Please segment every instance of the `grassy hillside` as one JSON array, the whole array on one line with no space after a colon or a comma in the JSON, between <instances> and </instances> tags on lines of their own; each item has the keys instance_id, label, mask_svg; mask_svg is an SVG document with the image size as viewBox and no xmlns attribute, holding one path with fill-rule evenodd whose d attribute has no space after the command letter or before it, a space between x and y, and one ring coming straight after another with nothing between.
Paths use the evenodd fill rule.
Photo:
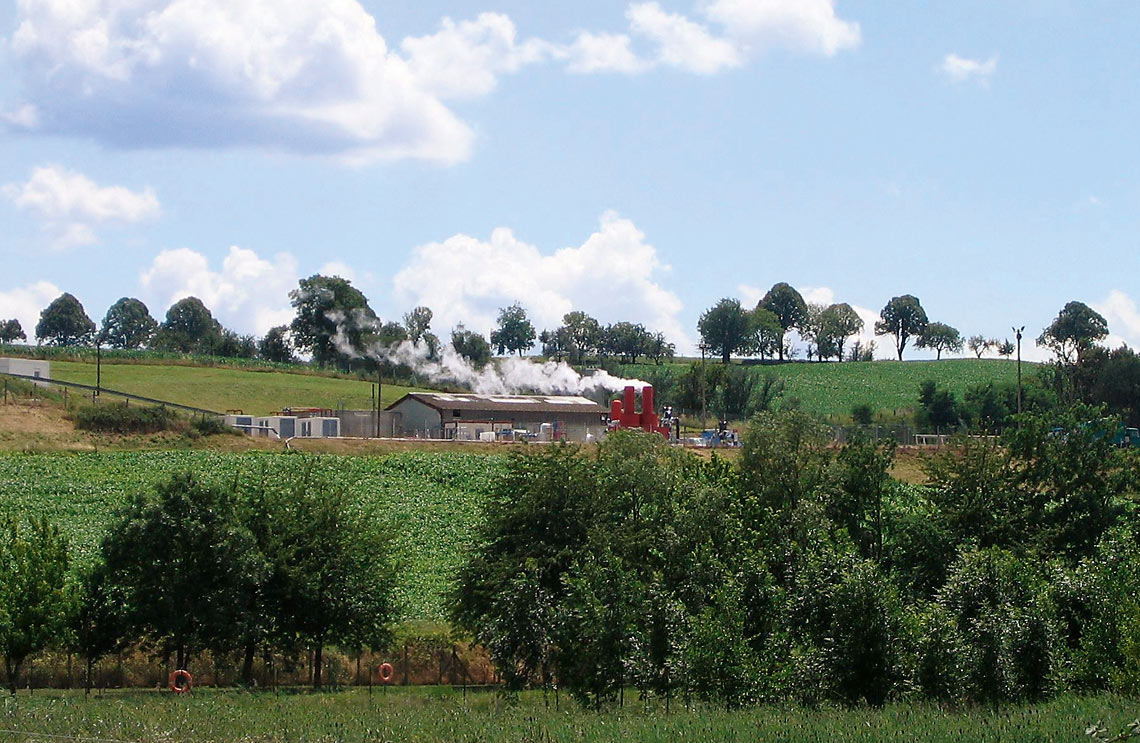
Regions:
<instances>
[{"instance_id":1,"label":"grassy hillside","mask_svg":"<svg viewBox=\"0 0 1140 743\"><path fill-rule=\"evenodd\" d=\"M380 522L389 535L390 554L396 562L399 574L395 602L399 620L445 620L444 596L474 536L488 489L502 466L503 457L452 452L409 452L376 457L318 455L316 459L332 482L356 497L362 517ZM176 472L190 470L202 479L227 485L261 477L261 473L287 473L306 466L312 458L278 453L231 454L203 451L169 451L74 454L0 455L0 514L40 514L60 525L70 542L78 565L93 559L103 534L113 521L113 511L133 493L144 491Z\"/></svg>"},{"instance_id":2,"label":"grassy hillside","mask_svg":"<svg viewBox=\"0 0 1140 743\"><path fill-rule=\"evenodd\" d=\"M263 371L215 367L143 364L104 364L102 368L102 384L107 388L187 405L220 411L239 409L249 414L262 415L290 406L359 409L369 409L371 405L371 385L364 381L273 371ZM52 376L61 380L94 385L96 377L96 364L65 361L52 361ZM383 405L388 405L413 388L384 384L382 392Z\"/></svg>"},{"instance_id":3,"label":"grassy hillside","mask_svg":"<svg viewBox=\"0 0 1140 743\"><path fill-rule=\"evenodd\" d=\"M893 414L916 408L920 384L928 378L948 387L960 397L969 386L980 383L1017 384L1017 362L998 359L949 359L940 361L892 361L825 363L790 363L748 367L758 374L771 374L783 380L785 385L784 399L797 398L803 410L822 416L847 418L856 404L869 404L874 410ZM649 380L666 369L676 373L682 373L688 364L661 365L641 364L622 367L625 374ZM1023 363L1023 374L1033 374L1033 365Z\"/></svg>"}]
</instances>

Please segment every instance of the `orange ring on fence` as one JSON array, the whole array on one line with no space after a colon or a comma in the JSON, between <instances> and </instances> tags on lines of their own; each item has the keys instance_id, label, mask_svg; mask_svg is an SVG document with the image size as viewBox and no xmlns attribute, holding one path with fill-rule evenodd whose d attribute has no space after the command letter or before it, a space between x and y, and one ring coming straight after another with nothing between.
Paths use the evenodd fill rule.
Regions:
<instances>
[{"instance_id":1,"label":"orange ring on fence","mask_svg":"<svg viewBox=\"0 0 1140 743\"><path fill-rule=\"evenodd\" d=\"M193 677L187 670L180 669L172 672L169 677L169 688L176 693L185 693L190 691L193 686Z\"/></svg>"},{"instance_id":2,"label":"orange ring on fence","mask_svg":"<svg viewBox=\"0 0 1140 743\"><path fill-rule=\"evenodd\" d=\"M394 677L394 668L390 663L384 662L378 668L379 677L382 682L387 683L391 681Z\"/></svg>"}]
</instances>

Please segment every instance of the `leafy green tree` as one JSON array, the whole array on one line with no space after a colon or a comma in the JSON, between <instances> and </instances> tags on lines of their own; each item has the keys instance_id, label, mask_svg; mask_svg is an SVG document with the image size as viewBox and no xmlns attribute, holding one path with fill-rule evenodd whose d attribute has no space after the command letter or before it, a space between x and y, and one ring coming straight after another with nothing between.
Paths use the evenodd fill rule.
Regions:
<instances>
[{"instance_id":1,"label":"leafy green tree","mask_svg":"<svg viewBox=\"0 0 1140 743\"><path fill-rule=\"evenodd\" d=\"M902 361L903 353L911 337L922 335L928 323L927 316L918 299L911 295L903 295L892 298L880 313L880 320L875 323L875 335L894 335L898 359Z\"/></svg>"},{"instance_id":2,"label":"leafy green tree","mask_svg":"<svg viewBox=\"0 0 1140 743\"><path fill-rule=\"evenodd\" d=\"M622 321L606 327L605 334L610 353L620 356L624 363L636 363L639 356L645 355L652 340L652 336L643 325Z\"/></svg>"},{"instance_id":3,"label":"leafy green tree","mask_svg":"<svg viewBox=\"0 0 1140 743\"><path fill-rule=\"evenodd\" d=\"M1063 363L1071 363L1079 360L1081 354L1108 335L1107 322L1104 317L1080 301L1071 301L1064 306L1058 315L1037 340L1037 344L1048 348L1054 352Z\"/></svg>"},{"instance_id":4,"label":"leafy green tree","mask_svg":"<svg viewBox=\"0 0 1140 743\"><path fill-rule=\"evenodd\" d=\"M536 330L527 317L526 311L518 302L506 308L500 309L497 322L497 329L491 332L490 343L495 348L500 356L508 352L517 352L519 356L534 345Z\"/></svg>"},{"instance_id":5,"label":"leafy green tree","mask_svg":"<svg viewBox=\"0 0 1140 743\"><path fill-rule=\"evenodd\" d=\"M1059 648L1055 613L1043 581L1021 560L1006 550L992 549L966 551L953 567L938 600L954 619L963 639L965 680L972 701L991 703L1038 701L1049 691Z\"/></svg>"},{"instance_id":6,"label":"leafy green tree","mask_svg":"<svg viewBox=\"0 0 1140 743\"><path fill-rule=\"evenodd\" d=\"M57 346L74 346L87 344L95 333L96 326L85 312L81 303L71 293L64 293L49 304L41 313L36 329L36 336L39 342Z\"/></svg>"},{"instance_id":7,"label":"leafy green tree","mask_svg":"<svg viewBox=\"0 0 1140 743\"><path fill-rule=\"evenodd\" d=\"M649 337L645 351L646 355L658 364L665 360L671 360L675 357L676 351L675 344L669 341L663 332L656 332Z\"/></svg>"},{"instance_id":8,"label":"leafy green tree","mask_svg":"<svg viewBox=\"0 0 1140 743\"><path fill-rule=\"evenodd\" d=\"M289 338L289 330L287 326L281 325L269 329L264 337L258 342L258 356L268 361L279 363L294 363L296 359Z\"/></svg>"},{"instance_id":9,"label":"leafy green tree","mask_svg":"<svg viewBox=\"0 0 1140 743\"><path fill-rule=\"evenodd\" d=\"M826 340L825 345L834 348L834 355L838 360L843 361L844 347L848 338L861 332L864 326L863 320L853 308L847 303L837 303L828 306L820 316L820 329L822 338Z\"/></svg>"},{"instance_id":10,"label":"leafy green tree","mask_svg":"<svg viewBox=\"0 0 1140 743\"><path fill-rule=\"evenodd\" d=\"M773 285L757 305L771 312L777 317L784 336L793 328L799 329L807 319L807 306L801 294L787 283L780 282ZM783 360L785 354L783 337L778 347L779 360Z\"/></svg>"},{"instance_id":11,"label":"leafy green tree","mask_svg":"<svg viewBox=\"0 0 1140 743\"><path fill-rule=\"evenodd\" d=\"M1007 339L1005 339L996 344L996 348L998 355L1005 358L1009 358L1015 353L1016 349L1014 343Z\"/></svg>"},{"instance_id":12,"label":"leafy green tree","mask_svg":"<svg viewBox=\"0 0 1140 743\"><path fill-rule=\"evenodd\" d=\"M103 559L127 605L127 624L138 634L149 634L175 653L178 667L183 669L193 653L201 649L230 650L237 644L242 615L253 610L248 598L256 593L254 587L266 578L267 566L250 533L239 523L233 494L219 487L204 484L187 471L157 485L153 493L135 494L118 514L116 523L101 543Z\"/></svg>"},{"instance_id":13,"label":"leafy green tree","mask_svg":"<svg viewBox=\"0 0 1140 743\"><path fill-rule=\"evenodd\" d=\"M70 639L69 648L82 656L85 661L84 687L87 694L92 689L94 666L101 658L122 648L124 641L124 625L127 614L122 590L109 573L104 562L100 560L81 570L76 592L72 596L69 619Z\"/></svg>"},{"instance_id":14,"label":"leafy green tree","mask_svg":"<svg viewBox=\"0 0 1140 743\"><path fill-rule=\"evenodd\" d=\"M253 335L241 335L233 331L224 328L216 335L210 337L200 345L198 352L200 353L228 358L240 358L251 359L256 357L258 352L258 341Z\"/></svg>"},{"instance_id":15,"label":"leafy green tree","mask_svg":"<svg viewBox=\"0 0 1140 743\"><path fill-rule=\"evenodd\" d=\"M936 382L926 379L920 386L919 399L919 408L915 415L919 425L930 426L937 430L945 430L961 423L963 418L959 403L952 391L948 388L938 386Z\"/></svg>"},{"instance_id":16,"label":"leafy green tree","mask_svg":"<svg viewBox=\"0 0 1140 743\"><path fill-rule=\"evenodd\" d=\"M761 306L757 306L750 313L754 334L754 345L753 350L763 358L775 356L783 351L784 331L776 314Z\"/></svg>"},{"instance_id":17,"label":"leafy green tree","mask_svg":"<svg viewBox=\"0 0 1140 743\"><path fill-rule=\"evenodd\" d=\"M154 347L181 353L207 354L216 349L220 342L223 328L199 298L191 296L178 301L169 308L154 339Z\"/></svg>"},{"instance_id":18,"label":"leafy green tree","mask_svg":"<svg viewBox=\"0 0 1140 743\"><path fill-rule=\"evenodd\" d=\"M433 315L432 310L425 306L417 306L412 310L405 314L403 318L404 326L407 332L409 339L415 342L419 342L423 339L425 334L430 330L430 325Z\"/></svg>"},{"instance_id":19,"label":"leafy green tree","mask_svg":"<svg viewBox=\"0 0 1140 743\"><path fill-rule=\"evenodd\" d=\"M113 348L128 349L136 349L148 345L157 330L157 322L151 316L147 307L142 301L134 298L123 297L114 303L108 310L102 321L99 337L102 342Z\"/></svg>"},{"instance_id":20,"label":"leafy green tree","mask_svg":"<svg viewBox=\"0 0 1140 743\"><path fill-rule=\"evenodd\" d=\"M492 357L491 347L487 340L482 334L467 329L460 323L453 330L451 336L451 344L456 353L467 360L477 368L481 368L491 361Z\"/></svg>"},{"instance_id":21,"label":"leafy green tree","mask_svg":"<svg viewBox=\"0 0 1140 743\"><path fill-rule=\"evenodd\" d=\"M581 311L573 311L564 315L562 328L569 341L568 348L573 352L573 363L582 365L587 355L596 353L600 341L601 327L596 319Z\"/></svg>"},{"instance_id":22,"label":"leafy green tree","mask_svg":"<svg viewBox=\"0 0 1140 743\"><path fill-rule=\"evenodd\" d=\"M919 336L915 343L916 347L936 351L936 357L939 361L943 352L956 353L961 351L963 347L963 340L958 330L944 323L936 322L929 322Z\"/></svg>"},{"instance_id":23,"label":"leafy green tree","mask_svg":"<svg viewBox=\"0 0 1140 743\"><path fill-rule=\"evenodd\" d=\"M26 336L18 319L8 319L10 320L0 321L0 344L11 344L21 340L26 340Z\"/></svg>"},{"instance_id":24,"label":"leafy green tree","mask_svg":"<svg viewBox=\"0 0 1140 743\"><path fill-rule=\"evenodd\" d=\"M542 349L542 355L548 358L560 361L573 357L574 351L573 343L565 329L561 327L555 330L544 330L539 334L538 339Z\"/></svg>"},{"instance_id":25,"label":"leafy green tree","mask_svg":"<svg viewBox=\"0 0 1140 743\"><path fill-rule=\"evenodd\" d=\"M755 327L751 314L743 308L738 300L730 298L723 298L714 306L703 313L698 322L698 329L703 343L711 354L720 356L724 364L729 364L733 353L748 353L755 345Z\"/></svg>"},{"instance_id":26,"label":"leafy green tree","mask_svg":"<svg viewBox=\"0 0 1140 743\"><path fill-rule=\"evenodd\" d=\"M976 357L980 359L984 353L992 347L992 341L981 335L973 335L967 340L967 345L971 352L975 353Z\"/></svg>"},{"instance_id":27,"label":"leafy green tree","mask_svg":"<svg viewBox=\"0 0 1140 743\"><path fill-rule=\"evenodd\" d=\"M323 685L324 650L329 643L350 647L381 647L389 640L394 570L389 562L382 527L372 518L361 518L359 507L342 488L333 486L314 461L292 480L277 483L273 488L256 491L249 527L269 565L269 577L262 592L267 613L274 618L276 636L283 641L302 641L314 652L313 685L317 689ZM266 512L271 518L258 518Z\"/></svg>"},{"instance_id":28,"label":"leafy green tree","mask_svg":"<svg viewBox=\"0 0 1140 743\"><path fill-rule=\"evenodd\" d=\"M11 518L0 519L0 652L4 655L7 678L11 694L15 695L21 668L26 658L63 639L67 615L68 597L65 584L68 572L69 558L66 540L60 535L58 528L43 518L34 519L26 526Z\"/></svg>"},{"instance_id":29,"label":"leafy green tree","mask_svg":"<svg viewBox=\"0 0 1140 743\"><path fill-rule=\"evenodd\" d=\"M299 350L310 353L321 368L333 365L347 366L348 357L363 350L365 337L375 331L378 321L365 296L347 280L336 276L331 277L319 275L300 280L298 288L289 293L290 301L297 314L290 326L295 347Z\"/></svg>"}]
</instances>

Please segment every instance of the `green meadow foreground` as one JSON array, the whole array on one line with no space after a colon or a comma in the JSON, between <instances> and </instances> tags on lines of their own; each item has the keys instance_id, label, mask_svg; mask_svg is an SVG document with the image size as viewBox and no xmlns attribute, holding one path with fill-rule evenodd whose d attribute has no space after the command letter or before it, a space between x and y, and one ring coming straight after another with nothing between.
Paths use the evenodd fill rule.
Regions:
<instances>
[{"instance_id":1,"label":"green meadow foreground","mask_svg":"<svg viewBox=\"0 0 1140 743\"><path fill-rule=\"evenodd\" d=\"M846 741L971 742L1087 741L1084 730L1098 721L1117 732L1137 715L1137 704L1121 697L1064 697L1042 704L1004 708L945 709L922 703L893 704L879 709L761 707L734 711L675 703L668 715L659 703L647 709L629 700L624 708L598 713L583 710L564 697L556 709L554 697L530 691L515 701L492 692L467 693L445 688L396 688L367 690L362 688L330 693L254 693L200 689L181 697L168 692L135 692L95 694L85 699L82 692L37 692L0 701L0 739L17 743L58 739L118 741L141 743L373 743L384 741L443 743L499 741L619 741L673 743L689 741L842 742Z\"/></svg>"}]
</instances>

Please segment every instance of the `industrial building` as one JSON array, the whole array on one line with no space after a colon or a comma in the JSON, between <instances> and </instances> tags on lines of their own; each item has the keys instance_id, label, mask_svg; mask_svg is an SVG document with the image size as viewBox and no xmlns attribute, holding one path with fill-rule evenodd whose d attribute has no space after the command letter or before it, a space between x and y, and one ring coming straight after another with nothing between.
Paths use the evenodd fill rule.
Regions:
<instances>
[{"instance_id":1,"label":"industrial building","mask_svg":"<svg viewBox=\"0 0 1140 743\"><path fill-rule=\"evenodd\" d=\"M295 438L336 438L340 436L340 418L313 416L301 418L292 415L250 416L239 414L227 414L224 422L254 437L285 440Z\"/></svg>"},{"instance_id":2,"label":"industrial building","mask_svg":"<svg viewBox=\"0 0 1140 743\"><path fill-rule=\"evenodd\" d=\"M485 395L461 393L408 393L386 409L399 414L402 436L437 439L484 441L524 435L542 440L584 441L599 437L605 432L608 409L586 398L577 396L506 395Z\"/></svg>"},{"instance_id":3,"label":"industrial building","mask_svg":"<svg viewBox=\"0 0 1140 743\"><path fill-rule=\"evenodd\" d=\"M50 361L32 359L16 358L0 358L0 374L8 374L47 380L51 378Z\"/></svg>"}]
</instances>

